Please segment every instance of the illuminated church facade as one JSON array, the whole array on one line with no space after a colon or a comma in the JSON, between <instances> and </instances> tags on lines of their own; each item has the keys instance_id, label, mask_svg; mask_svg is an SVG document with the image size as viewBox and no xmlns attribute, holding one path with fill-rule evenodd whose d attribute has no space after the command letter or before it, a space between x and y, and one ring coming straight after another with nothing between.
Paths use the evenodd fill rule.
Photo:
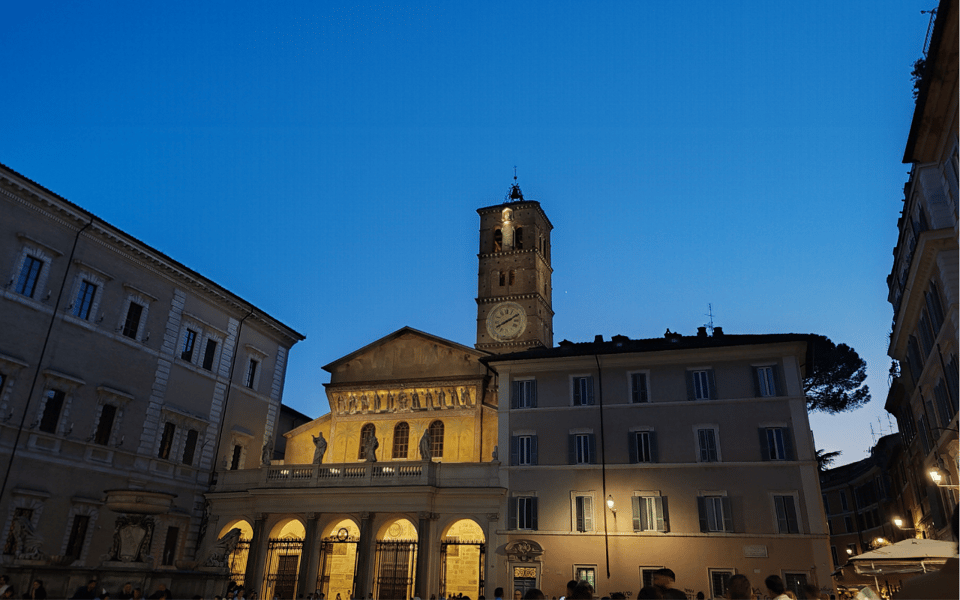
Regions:
<instances>
[{"instance_id":1,"label":"illuminated church facade","mask_svg":"<svg viewBox=\"0 0 960 600\"><path fill-rule=\"evenodd\" d=\"M724 335L720 328L687 336L668 332L662 339L634 340L621 336L584 343L553 342L551 224L538 202L526 200L515 183L503 203L480 209L477 340L473 348L405 327L325 366L331 377L325 389L331 412L288 432L285 458L259 468L221 472L211 492L207 545L237 529L240 539L230 558L231 578L266 597L291 598L319 590L328 598L493 597L496 587L512 592L540 588L549 597L562 595L568 579L589 579L601 596L616 591L636 593L659 567L672 567L687 595L722 596L729 576L742 572L756 582L776 572L795 589L808 582L829 588L831 566L814 449L802 387L807 354L807 335Z\"/></svg>"}]
</instances>

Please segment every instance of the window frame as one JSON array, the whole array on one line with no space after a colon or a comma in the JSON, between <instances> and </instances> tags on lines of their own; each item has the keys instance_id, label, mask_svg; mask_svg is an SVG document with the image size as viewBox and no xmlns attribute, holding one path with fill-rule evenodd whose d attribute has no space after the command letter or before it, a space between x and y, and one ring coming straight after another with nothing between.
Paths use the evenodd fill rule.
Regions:
<instances>
[{"instance_id":1,"label":"window frame","mask_svg":"<svg viewBox=\"0 0 960 600\"><path fill-rule=\"evenodd\" d=\"M573 430L568 435L568 460L570 465L587 465L596 464L597 459L595 434L591 431Z\"/></svg>"},{"instance_id":2,"label":"window frame","mask_svg":"<svg viewBox=\"0 0 960 600\"><path fill-rule=\"evenodd\" d=\"M511 409L522 409L537 408L537 390L536 379L532 377L526 378L514 378L511 384Z\"/></svg>"},{"instance_id":3,"label":"window frame","mask_svg":"<svg viewBox=\"0 0 960 600\"><path fill-rule=\"evenodd\" d=\"M722 462L721 447L719 435L719 426L715 424L702 424L693 426L695 440L696 462L701 463L707 463ZM704 448L701 443L702 438L701 433L711 431L715 454L712 458L709 452L710 448ZM705 452L707 455L705 460L704 456Z\"/></svg>"},{"instance_id":4,"label":"window frame","mask_svg":"<svg viewBox=\"0 0 960 600\"><path fill-rule=\"evenodd\" d=\"M693 367L688 369L686 373L688 401L706 401L718 399L715 372L712 367Z\"/></svg>"},{"instance_id":5,"label":"window frame","mask_svg":"<svg viewBox=\"0 0 960 600\"><path fill-rule=\"evenodd\" d=\"M571 532L578 533L591 533L596 531L596 509L595 492L591 491L570 491L571 511Z\"/></svg>"},{"instance_id":6,"label":"window frame","mask_svg":"<svg viewBox=\"0 0 960 600\"><path fill-rule=\"evenodd\" d=\"M698 512L701 532L706 533L735 533L735 526L733 522L732 503L725 491L703 491L697 497ZM712 526L719 526L721 529L713 529ZM719 506L719 515L716 513Z\"/></svg>"},{"instance_id":7,"label":"window frame","mask_svg":"<svg viewBox=\"0 0 960 600\"><path fill-rule=\"evenodd\" d=\"M596 590L596 580L597 564L573 564L573 578L578 581L585 580Z\"/></svg>"},{"instance_id":8,"label":"window frame","mask_svg":"<svg viewBox=\"0 0 960 600\"><path fill-rule=\"evenodd\" d=\"M119 316L116 332L122 337L141 343L146 342L146 330L149 318L150 306L157 298L138 288L124 282L123 287L126 293ZM129 317L132 303L141 307L139 316L135 330L130 331Z\"/></svg>"},{"instance_id":9,"label":"window frame","mask_svg":"<svg viewBox=\"0 0 960 600\"><path fill-rule=\"evenodd\" d=\"M630 404L650 404L650 370L638 370L636 371L630 371L627 373L628 383L628 388L630 392ZM637 378L642 378L642 386L637 385Z\"/></svg>"},{"instance_id":10,"label":"window frame","mask_svg":"<svg viewBox=\"0 0 960 600\"><path fill-rule=\"evenodd\" d=\"M538 441L536 433L523 431L515 434L511 436L511 466L533 466L538 464Z\"/></svg>"},{"instance_id":11,"label":"window frame","mask_svg":"<svg viewBox=\"0 0 960 600\"><path fill-rule=\"evenodd\" d=\"M775 531L779 534L799 534L803 532L803 527L801 522L801 518L799 500L799 492L790 490L792 491L770 491L771 502L774 508L773 513ZM789 506L785 500L789 499ZM792 525L794 530L790 530ZM781 505L783 510L781 514ZM790 514L791 509L793 514Z\"/></svg>"},{"instance_id":12,"label":"window frame","mask_svg":"<svg viewBox=\"0 0 960 600\"><path fill-rule=\"evenodd\" d=\"M763 461L778 462L795 460L792 437L790 428L786 424L773 423L771 424L762 424L758 429L758 434L761 451L761 457ZM779 432L779 448L776 444Z\"/></svg>"},{"instance_id":13,"label":"window frame","mask_svg":"<svg viewBox=\"0 0 960 600\"><path fill-rule=\"evenodd\" d=\"M570 380L571 406L591 406L595 405L595 398L593 380L593 374L576 374L570 376ZM583 398L585 393L586 399Z\"/></svg>"},{"instance_id":14,"label":"window frame","mask_svg":"<svg viewBox=\"0 0 960 600\"><path fill-rule=\"evenodd\" d=\"M656 532L663 533L670 532L669 524L667 498L658 491L635 491L631 498L631 506L633 522L633 532ZM645 519L649 525L652 521L653 527L643 527Z\"/></svg>"},{"instance_id":15,"label":"window frame","mask_svg":"<svg viewBox=\"0 0 960 600\"><path fill-rule=\"evenodd\" d=\"M708 579L710 583L711 597L714 598L726 598L730 579L736 574L736 569L732 568L708 568ZM718 590L716 589L714 577L716 575L726 576L723 582L723 590Z\"/></svg>"},{"instance_id":16,"label":"window frame","mask_svg":"<svg viewBox=\"0 0 960 600\"><path fill-rule=\"evenodd\" d=\"M779 371L779 365L775 364L752 365L755 394L757 398L771 398L783 396L780 380Z\"/></svg>"},{"instance_id":17,"label":"window frame","mask_svg":"<svg viewBox=\"0 0 960 600\"><path fill-rule=\"evenodd\" d=\"M391 456L393 460L404 460L408 458L409 452L410 425L405 421L401 421L396 424L393 429L393 439L392 443ZM404 432L401 437L400 432Z\"/></svg>"},{"instance_id":18,"label":"window frame","mask_svg":"<svg viewBox=\"0 0 960 600\"><path fill-rule=\"evenodd\" d=\"M431 460L435 458L442 459L444 450L444 442L445 426L442 420L436 419L429 424L428 429L430 433L430 450Z\"/></svg>"},{"instance_id":19,"label":"window frame","mask_svg":"<svg viewBox=\"0 0 960 600\"><path fill-rule=\"evenodd\" d=\"M641 427L639 428L632 428L628 433L628 446L630 461L631 464L653 464L659 462L659 458L656 431L651 427ZM641 451L643 447L642 438L646 438L646 455Z\"/></svg>"},{"instance_id":20,"label":"window frame","mask_svg":"<svg viewBox=\"0 0 960 600\"><path fill-rule=\"evenodd\" d=\"M512 530L533 531L538 531L538 498L535 492L522 492L515 495L510 498L510 526Z\"/></svg>"}]
</instances>

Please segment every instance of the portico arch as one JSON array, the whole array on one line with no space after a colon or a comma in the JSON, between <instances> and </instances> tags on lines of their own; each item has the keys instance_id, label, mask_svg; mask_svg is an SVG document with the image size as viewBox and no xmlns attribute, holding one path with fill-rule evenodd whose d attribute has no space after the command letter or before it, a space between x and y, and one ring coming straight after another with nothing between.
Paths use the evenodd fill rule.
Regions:
<instances>
[{"instance_id":1,"label":"portico arch","mask_svg":"<svg viewBox=\"0 0 960 600\"><path fill-rule=\"evenodd\" d=\"M302 554L305 535L305 525L297 518L289 517L279 519L270 530L265 567L264 588L261 595L266 598L295 598L297 594L297 581L300 568L300 558Z\"/></svg>"},{"instance_id":2,"label":"portico arch","mask_svg":"<svg viewBox=\"0 0 960 600\"><path fill-rule=\"evenodd\" d=\"M418 532L413 523L404 516L387 520L380 527L377 534L377 548L376 552L374 598L413 598L414 592Z\"/></svg>"},{"instance_id":3,"label":"portico arch","mask_svg":"<svg viewBox=\"0 0 960 600\"><path fill-rule=\"evenodd\" d=\"M466 518L457 520L448 525L441 536L440 591L442 597L452 597L458 594L472 598L477 598L484 593L485 556L486 552L485 537L482 527L474 520Z\"/></svg>"},{"instance_id":4,"label":"portico arch","mask_svg":"<svg viewBox=\"0 0 960 600\"><path fill-rule=\"evenodd\" d=\"M333 600L339 595L342 600L356 597L356 580L360 531L358 524L351 518L336 518L324 528L321 538L316 586L327 598Z\"/></svg>"},{"instance_id":5,"label":"portico arch","mask_svg":"<svg viewBox=\"0 0 960 600\"><path fill-rule=\"evenodd\" d=\"M246 519L234 519L221 529L217 539L222 538L235 528L240 529L240 538L230 555L228 564L230 575L230 580L239 585L245 585L245 576L252 538L253 538L253 527Z\"/></svg>"}]
</instances>

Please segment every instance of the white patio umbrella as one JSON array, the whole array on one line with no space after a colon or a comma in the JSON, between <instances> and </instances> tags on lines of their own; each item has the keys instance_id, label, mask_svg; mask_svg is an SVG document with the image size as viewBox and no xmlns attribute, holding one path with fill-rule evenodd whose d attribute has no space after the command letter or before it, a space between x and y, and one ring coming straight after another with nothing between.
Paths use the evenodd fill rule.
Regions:
<instances>
[{"instance_id":1,"label":"white patio umbrella","mask_svg":"<svg viewBox=\"0 0 960 600\"><path fill-rule=\"evenodd\" d=\"M952 542L924 539L907 539L866 553L851 557L848 562L853 564L857 574L868 575L877 575L922 572L939 569L948 558L957 556L957 544Z\"/></svg>"}]
</instances>

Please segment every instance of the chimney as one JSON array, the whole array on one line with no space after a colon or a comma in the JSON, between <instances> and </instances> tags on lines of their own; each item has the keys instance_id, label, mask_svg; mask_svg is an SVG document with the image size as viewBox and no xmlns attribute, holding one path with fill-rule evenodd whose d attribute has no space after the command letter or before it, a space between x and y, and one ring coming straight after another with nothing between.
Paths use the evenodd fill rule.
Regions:
<instances>
[{"instance_id":1,"label":"chimney","mask_svg":"<svg viewBox=\"0 0 960 600\"><path fill-rule=\"evenodd\" d=\"M697 337L699 338L703 338L707 337L707 335L706 326L702 326L697 328Z\"/></svg>"},{"instance_id":2,"label":"chimney","mask_svg":"<svg viewBox=\"0 0 960 600\"><path fill-rule=\"evenodd\" d=\"M715 327L713 333L713 337L722 337L724 334L722 327Z\"/></svg>"},{"instance_id":3,"label":"chimney","mask_svg":"<svg viewBox=\"0 0 960 600\"><path fill-rule=\"evenodd\" d=\"M595 336L594 344L595 343L601 343L604 341L603 338L602 334L599 334Z\"/></svg>"}]
</instances>

